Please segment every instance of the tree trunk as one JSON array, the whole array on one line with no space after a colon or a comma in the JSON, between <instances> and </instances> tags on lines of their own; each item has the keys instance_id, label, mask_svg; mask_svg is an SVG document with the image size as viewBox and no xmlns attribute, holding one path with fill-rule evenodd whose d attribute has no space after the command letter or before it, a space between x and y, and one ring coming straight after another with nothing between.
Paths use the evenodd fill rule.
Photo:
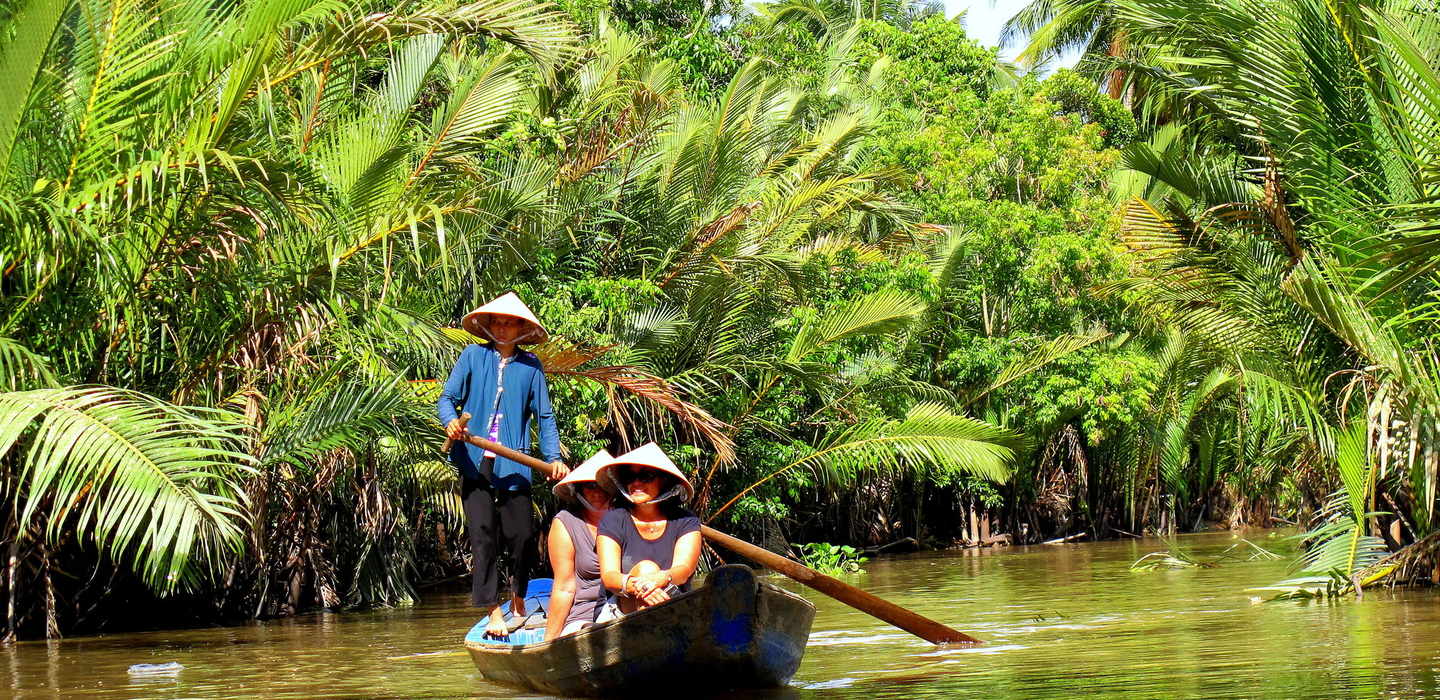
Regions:
<instances>
[{"instance_id":1,"label":"tree trunk","mask_svg":"<svg viewBox=\"0 0 1440 700\"><path fill-rule=\"evenodd\" d=\"M15 640L16 630L16 609L17 591L19 578L18 574L20 554L19 532L15 532L9 544L8 550L7 573L7 599L5 635L0 639L0 643L10 643Z\"/></svg>"},{"instance_id":2,"label":"tree trunk","mask_svg":"<svg viewBox=\"0 0 1440 700\"><path fill-rule=\"evenodd\" d=\"M51 558L48 550L42 542L40 546L40 552L43 576L46 629L46 639L55 640L61 638L60 627L58 622L57 601L52 574Z\"/></svg>"}]
</instances>

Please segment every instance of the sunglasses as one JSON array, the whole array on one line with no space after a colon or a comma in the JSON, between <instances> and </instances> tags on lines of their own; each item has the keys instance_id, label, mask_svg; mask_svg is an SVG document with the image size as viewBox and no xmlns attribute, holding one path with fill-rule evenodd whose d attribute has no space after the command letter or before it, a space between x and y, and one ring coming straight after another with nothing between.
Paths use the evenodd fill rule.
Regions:
<instances>
[{"instance_id":1,"label":"sunglasses","mask_svg":"<svg viewBox=\"0 0 1440 700\"><path fill-rule=\"evenodd\" d=\"M620 479L623 483L656 481L661 478L662 474L659 470L647 469L629 470L622 470L620 473Z\"/></svg>"}]
</instances>

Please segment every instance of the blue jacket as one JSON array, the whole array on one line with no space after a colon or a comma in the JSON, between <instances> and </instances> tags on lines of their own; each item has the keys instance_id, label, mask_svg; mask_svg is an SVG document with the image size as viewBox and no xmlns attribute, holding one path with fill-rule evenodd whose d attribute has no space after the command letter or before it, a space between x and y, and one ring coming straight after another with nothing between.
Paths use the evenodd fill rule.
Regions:
<instances>
[{"instance_id":1,"label":"blue jacket","mask_svg":"<svg viewBox=\"0 0 1440 700\"><path fill-rule=\"evenodd\" d=\"M557 427L550 402L547 382L540 361L532 352L518 351L505 369L499 412L502 417L498 435L500 444L529 454L531 419L538 420L540 452L545 462L552 462L561 458ZM443 426L458 417L457 404L472 415L467 428L474 435L488 437L492 408L495 404L497 367L500 359L499 352L489 345L470 344L465 348L445 384L438 403L438 416ZM532 469L511 460L495 456L493 487L502 489L516 490L529 487L532 478ZM468 443L456 443L449 458L464 477L484 481L477 466L483 460L484 450Z\"/></svg>"}]
</instances>

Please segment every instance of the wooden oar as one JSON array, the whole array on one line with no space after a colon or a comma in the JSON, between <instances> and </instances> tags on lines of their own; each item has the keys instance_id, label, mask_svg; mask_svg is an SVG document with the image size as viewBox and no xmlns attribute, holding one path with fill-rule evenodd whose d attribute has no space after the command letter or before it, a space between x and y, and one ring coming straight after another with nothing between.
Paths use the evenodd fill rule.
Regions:
<instances>
[{"instance_id":1,"label":"wooden oar","mask_svg":"<svg viewBox=\"0 0 1440 700\"><path fill-rule=\"evenodd\" d=\"M783 574L809 587L861 611L935 644L956 643L977 644L981 641L952 628L812 569L792 560L709 527L701 526L703 536L726 548ZM536 458L481 438L471 436L469 442L549 475L551 466Z\"/></svg>"},{"instance_id":2,"label":"wooden oar","mask_svg":"<svg viewBox=\"0 0 1440 700\"><path fill-rule=\"evenodd\" d=\"M790 559L707 526L702 526L702 534L715 543L787 576L796 581L861 611L935 644L955 643L980 644L980 640L865 591L823 574Z\"/></svg>"},{"instance_id":3,"label":"wooden oar","mask_svg":"<svg viewBox=\"0 0 1440 700\"><path fill-rule=\"evenodd\" d=\"M530 455L516 451L503 445L469 433L466 442L541 472L548 477L556 470L552 465ZM448 455L454 441L447 438L443 452ZM461 416L462 420L467 420L470 414L466 413Z\"/></svg>"}]
</instances>

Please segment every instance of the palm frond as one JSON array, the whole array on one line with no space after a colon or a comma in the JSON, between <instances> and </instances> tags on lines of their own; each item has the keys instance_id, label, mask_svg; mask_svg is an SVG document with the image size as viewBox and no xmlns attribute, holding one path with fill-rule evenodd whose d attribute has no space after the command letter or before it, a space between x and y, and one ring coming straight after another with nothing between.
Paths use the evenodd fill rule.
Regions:
<instances>
[{"instance_id":1,"label":"palm frond","mask_svg":"<svg viewBox=\"0 0 1440 700\"><path fill-rule=\"evenodd\" d=\"M420 427L422 421L406 419L413 411L407 409L413 389L396 378L378 380L372 383L346 382L342 380L342 368L338 366L307 382L308 386L294 396L272 401L260 437L260 462L265 466L284 464L299 466L314 462L320 455L331 450L347 448L357 452L382 434L405 438L410 431Z\"/></svg>"},{"instance_id":2,"label":"palm frond","mask_svg":"<svg viewBox=\"0 0 1440 700\"><path fill-rule=\"evenodd\" d=\"M65 10L71 6L70 0L26 0L18 3L7 18L7 40L0 48L0 64L6 67L0 77L0 181L8 173L13 149L23 115L33 97L37 81L46 53L59 30Z\"/></svg>"},{"instance_id":3,"label":"palm frond","mask_svg":"<svg viewBox=\"0 0 1440 700\"><path fill-rule=\"evenodd\" d=\"M909 323L926 309L924 302L911 294L893 290L882 290L857 299L836 309L824 317L806 325L797 334L786 355L786 362L798 363L824 347L848 338L862 335L891 332Z\"/></svg>"},{"instance_id":4,"label":"palm frond","mask_svg":"<svg viewBox=\"0 0 1440 700\"><path fill-rule=\"evenodd\" d=\"M1027 376L1064 357L1108 338L1112 335L1107 332L1096 332L1084 335L1062 335L1043 343L1033 351L1010 363L988 385L963 398L962 405L969 406L997 390L1011 383Z\"/></svg>"},{"instance_id":5,"label":"palm frond","mask_svg":"<svg viewBox=\"0 0 1440 700\"><path fill-rule=\"evenodd\" d=\"M665 415L669 415L684 429L690 431L709 444L720 461L729 462L734 459L734 443L727 430L728 426L697 405L685 400L670 383L659 377L632 366L610 366L582 369L546 370L557 378L575 378L593 381L605 387L607 392L618 389ZM624 434L626 426L636 423L623 403L613 397L609 402L612 421Z\"/></svg>"},{"instance_id":6,"label":"palm frond","mask_svg":"<svg viewBox=\"0 0 1440 700\"><path fill-rule=\"evenodd\" d=\"M939 404L921 403L910 409L902 419L879 418L833 432L807 454L757 481L738 493L709 516L713 519L756 488L774 478L795 469L815 469L842 483L865 471L878 470L924 469L953 474L969 474L1001 482L1009 477L1009 463L1025 444L1022 436L1010 430L952 412Z\"/></svg>"},{"instance_id":7,"label":"palm frond","mask_svg":"<svg viewBox=\"0 0 1440 700\"><path fill-rule=\"evenodd\" d=\"M48 361L13 339L0 336L0 391L18 391L28 389L52 387L59 383L51 369Z\"/></svg>"},{"instance_id":8,"label":"palm frond","mask_svg":"<svg viewBox=\"0 0 1440 700\"><path fill-rule=\"evenodd\" d=\"M195 585L204 572L200 564L216 565L240 547L247 515L240 479L254 468L242 448L245 428L239 416L227 412L171 405L141 394L105 387L67 387L0 394L0 458L11 458L18 466L20 531L34 523L54 541L73 534L129 566L149 586L162 593Z\"/></svg>"}]
</instances>

